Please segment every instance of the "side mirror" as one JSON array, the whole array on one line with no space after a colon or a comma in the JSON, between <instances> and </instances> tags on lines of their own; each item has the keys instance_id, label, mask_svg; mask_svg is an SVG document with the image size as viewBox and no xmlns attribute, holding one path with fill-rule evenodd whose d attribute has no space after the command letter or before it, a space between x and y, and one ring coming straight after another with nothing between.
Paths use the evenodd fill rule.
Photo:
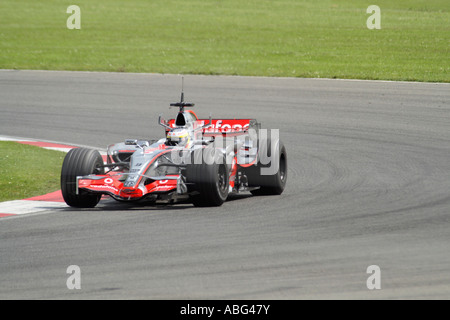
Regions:
<instances>
[{"instance_id":1,"label":"side mirror","mask_svg":"<svg viewBox=\"0 0 450 320\"><path fill-rule=\"evenodd\" d=\"M161 114L159 115L158 124L164 127L169 130L173 129L168 125L166 123L162 118L162 115Z\"/></svg>"},{"instance_id":2,"label":"side mirror","mask_svg":"<svg viewBox=\"0 0 450 320\"><path fill-rule=\"evenodd\" d=\"M212 124L212 118L211 113L209 117L209 122L206 124L202 126L195 129L195 131L197 131L209 128Z\"/></svg>"}]
</instances>

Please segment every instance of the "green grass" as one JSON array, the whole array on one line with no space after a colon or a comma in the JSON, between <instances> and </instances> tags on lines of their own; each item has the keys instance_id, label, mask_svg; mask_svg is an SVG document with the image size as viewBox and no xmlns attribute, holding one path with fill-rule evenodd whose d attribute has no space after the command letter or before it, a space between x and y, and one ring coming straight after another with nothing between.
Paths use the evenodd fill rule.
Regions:
<instances>
[{"instance_id":1,"label":"green grass","mask_svg":"<svg viewBox=\"0 0 450 320\"><path fill-rule=\"evenodd\" d=\"M18 69L89 70L103 71L270 76L345 78L450 82L450 0L407 0L389 1L325 0L319 1L281 0L88 0L67 1L63 0L1 0L0 5L0 68ZM77 4L81 9L81 30L70 30L66 28L67 6ZM366 26L367 6L377 4L381 9L381 30L369 30Z\"/></svg>"},{"instance_id":2,"label":"green grass","mask_svg":"<svg viewBox=\"0 0 450 320\"><path fill-rule=\"evenodd\" d=\"M44 194L55 191L60 190L60 176L61 168L65 153L22 144L15 142L6 142L2 141L0 144L0 202L3 201L23 199Z\"/></svg>"}]
</instances>

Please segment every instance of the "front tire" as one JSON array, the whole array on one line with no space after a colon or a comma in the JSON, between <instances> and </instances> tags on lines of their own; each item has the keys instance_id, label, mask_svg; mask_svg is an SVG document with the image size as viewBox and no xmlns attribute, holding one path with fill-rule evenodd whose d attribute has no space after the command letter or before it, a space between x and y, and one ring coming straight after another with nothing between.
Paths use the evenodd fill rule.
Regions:
<instances>
[{"instance_id":1,"label":"front tire","mask_svg":"<svg viewBox=\"0 0 450 320\"><path fill-rule=\"evenodd\" d=\"M103 160L99 152L96 150L85 148L76 148L69 151L64 160L61 172L61 189L64 200L70 206L80 208L91 208L97 205L101 198L101 194L93 194L80 189L77 195L76 182L77 176L82 176L92 174L102 174L104 170L100 167L103 165Z\"/></svg>"}]
</instances>

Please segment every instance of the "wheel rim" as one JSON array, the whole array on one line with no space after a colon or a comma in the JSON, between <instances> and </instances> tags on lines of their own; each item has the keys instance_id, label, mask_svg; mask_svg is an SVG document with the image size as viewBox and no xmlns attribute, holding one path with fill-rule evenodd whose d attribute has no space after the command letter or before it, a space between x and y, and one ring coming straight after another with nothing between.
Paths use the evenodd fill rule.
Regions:
<instances>
[{"instance_id":1,"label":"wheel rim","mask_svg":"<svg viewBox=\"0 0 450 320\"><path fill-rule=\"evenodd\" d=\"M227 180L225 167L222 165L220 166L219 167L218 174L217 187L220 192L223 193L226 191L227 187Z\"/></svg>"}]
</instances>

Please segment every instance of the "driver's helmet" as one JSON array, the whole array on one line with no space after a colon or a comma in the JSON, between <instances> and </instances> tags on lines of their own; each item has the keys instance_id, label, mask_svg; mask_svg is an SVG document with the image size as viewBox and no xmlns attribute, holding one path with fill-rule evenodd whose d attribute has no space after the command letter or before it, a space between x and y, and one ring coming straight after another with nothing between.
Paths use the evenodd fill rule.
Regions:
<instances>
[{"instance_id":1,"label":"driver's helmet","mask_svg":"<svg viewBox=\"0 0 450 320\"><path fill-rule=\"evenodd\" d=\"M166 141L166 145L171 146L177 146L186 147L189 142L189 135L187 130L183 128L177 128L173 129L167 133Z\"/></svg>"}]
</instances>

